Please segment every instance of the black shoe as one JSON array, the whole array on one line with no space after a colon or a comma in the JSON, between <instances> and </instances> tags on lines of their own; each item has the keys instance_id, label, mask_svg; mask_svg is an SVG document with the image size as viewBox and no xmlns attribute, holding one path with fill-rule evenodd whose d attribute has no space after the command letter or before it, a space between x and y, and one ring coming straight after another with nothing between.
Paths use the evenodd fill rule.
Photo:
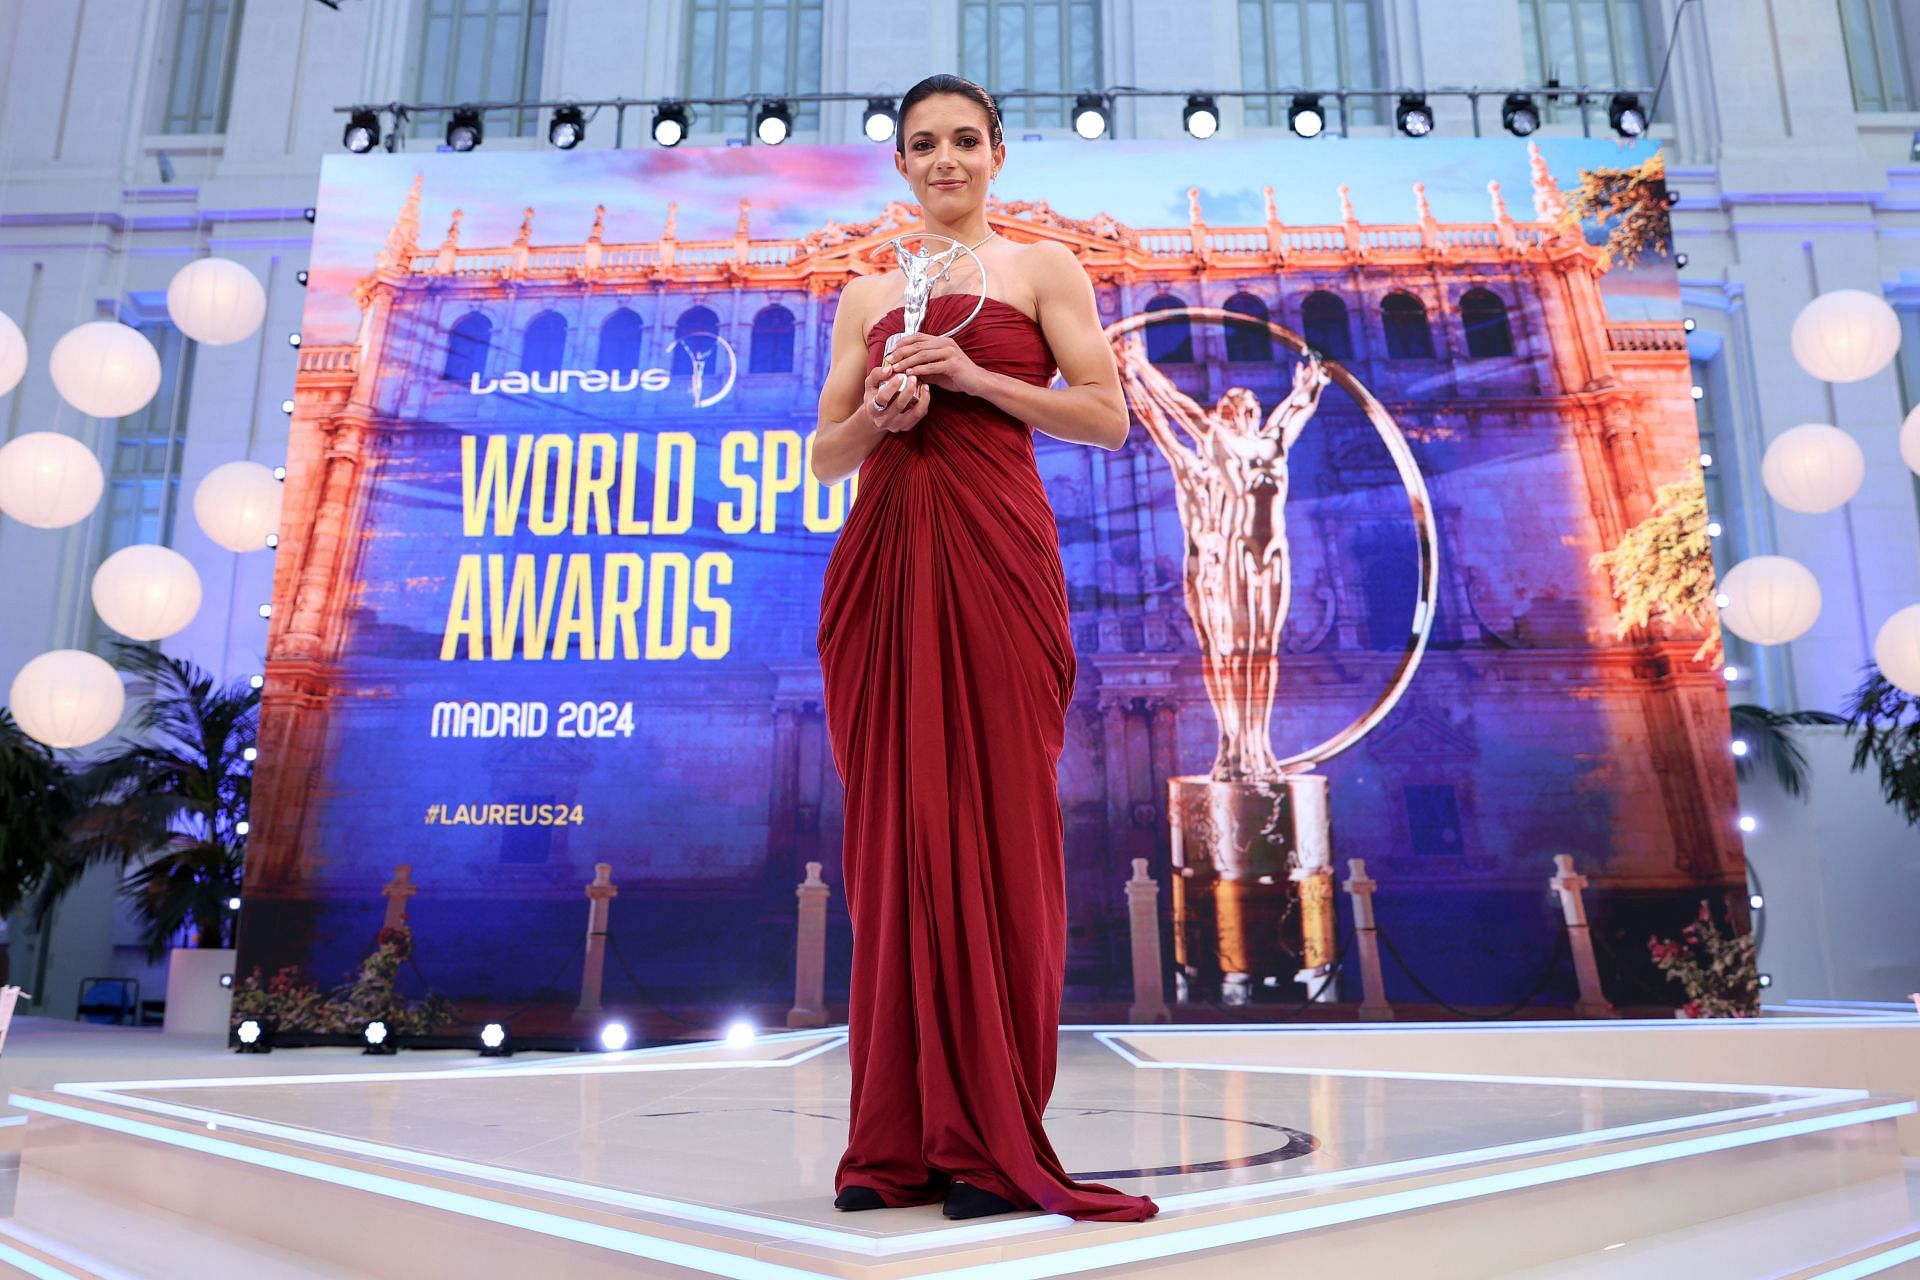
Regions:
<instances>
[{"instance_id":1,"label":"black shoe","mask_svg":"<svg viewBox=\"0 0 1920 1280\"><path fill-rule=\"evenodd\" d=\"M878 1192L869 1187L857 1185L848 1185L838 1195L834 1203L836 1209L844 1211L853 1211L884 1208L885 1204Z\"/></svg>"},{"instance_id":2,"label":"black shoe","mask_svg":"<svg viewBox=\"0 0 1920 1280\"><path fill-rule=\"evenodd\" d=\"M1021 1207L983 1188L955 1180L947 1191L942 1214L949 1219L962 1219L1018 1211Z\"/></svg>"}]
</instances>

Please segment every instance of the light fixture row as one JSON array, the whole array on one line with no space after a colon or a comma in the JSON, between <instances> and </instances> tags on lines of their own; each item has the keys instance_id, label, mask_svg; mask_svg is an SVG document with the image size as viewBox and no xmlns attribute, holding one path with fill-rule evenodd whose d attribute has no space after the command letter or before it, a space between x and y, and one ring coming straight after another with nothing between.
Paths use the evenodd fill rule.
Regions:
<instances>
[{"instance_id":1,"label":"light fixture row","mask_svg":"<svg viewBox=\"0 0 1920 1280\"><path fill-rule=\"evenodd\" d=\"M1090 141L1107 135L1111 125L1113 94L1089 92L1076 96L1070 119L1075 133ZM794 112L789 100L759 101L752 119L753 138L764 145L781 145L792 135ZM676 147L690 135L692 118L687 102L666 99L655 105L650 132L657 146ZM1289 96L1286 116L1289 129L1304 139L1324 134L1328 122L1322 94L1301 92ZM1608 101L1608 125L1620 138L1635 139L1645 134L1649 121L1639 93L1617 92ZM1435 113L1424 93L1400 93L1393 112L1397 131L1409 137L1425 137L1435 130ZM567 103L554 108L547 128L550 144L571 151L585 140L589 116L579 104ZM1534 94L1517 92L1506 95L1501 108L1502 127L1515 136L1528 137L1540 128L1544 116ZM481 110L464 105L451 111L445 133L446 147L459 153L474 150L485 140ZM347 150L362 154L382 145L380 113L371 107L353 108L342 136ZM1188 94L1182 112L1183 129L1198 140L1213 137L1222 119L1214 94ZM864 136L876 143L892 142L898 126L891 98L867 98L862 116ZM404 120L406 107L387 108ZM1571 94L1585 102L1588 95L1575 91Z\"/></svg>"}]
</instances>

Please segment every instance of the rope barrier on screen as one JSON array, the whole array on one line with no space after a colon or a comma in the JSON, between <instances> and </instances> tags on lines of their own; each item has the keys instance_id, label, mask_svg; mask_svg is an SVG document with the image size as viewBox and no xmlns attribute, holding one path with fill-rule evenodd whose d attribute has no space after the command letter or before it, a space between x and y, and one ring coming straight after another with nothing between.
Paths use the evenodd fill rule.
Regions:
<instances>
[{"instance_id":1,"label":"rope barrier on screen","mask_svg":"<svg viewBox=\"0 0 1920 1280\"><path fill-rule=\"evenodd\" d=\"M1405 960L1386 931L1376 926L1376 935L1388 953L1415 987L1433 1004L1460 1018L1478 1021L1500 1020L1515 1016L1532 1006L1534 1000L1544 993L1558 972L1562 960L1571 953L1567 930L1563 927L1557 932L1553 950L1532 989L1515 1004L1491 1011L1471 1010L1454 1005L1443 999L1426 984Z\"/></svg>"}]
</instances>

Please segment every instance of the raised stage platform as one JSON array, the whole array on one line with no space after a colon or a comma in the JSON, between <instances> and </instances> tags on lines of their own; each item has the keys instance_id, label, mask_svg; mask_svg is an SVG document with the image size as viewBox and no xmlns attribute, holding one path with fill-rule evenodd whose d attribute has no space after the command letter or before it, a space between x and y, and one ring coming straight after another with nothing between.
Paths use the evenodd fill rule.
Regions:
<instances>
[{"instance_id":1,"label":"raised stage platform","mask_svg":"<svg viewBox=\"0 0 1920 1280\"><path fill-rule=\"evenodd\" d=\"M8 1102L28 1115L13 1219L0 1224L0 1259L27 1275L122 1277L724 1276L745 1278L1145 1276L1270 1277L1288 1266L1341 1277L1641 1276L1671 1266L1693 1277L1841 1277L1920 1274L1914 1171L1920 1170L1920 1018L1893 1016L1768 1018L1749 1023L1540 1023L1508 1025L1065 1028L1048 1129L1073 1174L1153 1194L1163 1212L1144 1224L1075 1223L1038 1212L951 1224L935 1206L845 1214L831 1208L833 1169L845 1141L846 1057L843 1031L794 1032L735 1047L717 1044L540 1060L324 1059L325 1073L148 1078L15 1089ZM270 1058L278 1072L305 1059L285 1051Z\"/></svg>"}]
</instances>

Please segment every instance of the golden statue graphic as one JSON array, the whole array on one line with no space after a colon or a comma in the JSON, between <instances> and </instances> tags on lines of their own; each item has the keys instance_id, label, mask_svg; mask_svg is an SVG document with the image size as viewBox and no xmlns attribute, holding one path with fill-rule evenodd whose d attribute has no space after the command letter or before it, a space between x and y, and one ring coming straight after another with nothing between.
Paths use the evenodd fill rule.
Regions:
<instances>
[{"instance_id":1,"label":"golden statue graphic","mask_svg":"<svg viewBox=\"0 0 1920 1280\"><path fill-rule=\"evenodd\" d=\"M1258 399L1246 388L1232 387L1207 411L1184 394L1146 358L1137 330L1114 342L1129 402L1172 470L1186 543L1185 602L1203 658L1203 680L1219 724L1219 744L1210 777L1217 781L1272 781L1284 772L1272 749L1270 724L1275 692L1279 639L1290 601L1290 564L1283 512L1288 490L1288 458L1294 443L1313 416L1330 377L1317 353L1295 366L1291 392L1262 422ZM1194 442L1191 448L1175 430L1175 423Z\"/></svg>"}]
</instances>

